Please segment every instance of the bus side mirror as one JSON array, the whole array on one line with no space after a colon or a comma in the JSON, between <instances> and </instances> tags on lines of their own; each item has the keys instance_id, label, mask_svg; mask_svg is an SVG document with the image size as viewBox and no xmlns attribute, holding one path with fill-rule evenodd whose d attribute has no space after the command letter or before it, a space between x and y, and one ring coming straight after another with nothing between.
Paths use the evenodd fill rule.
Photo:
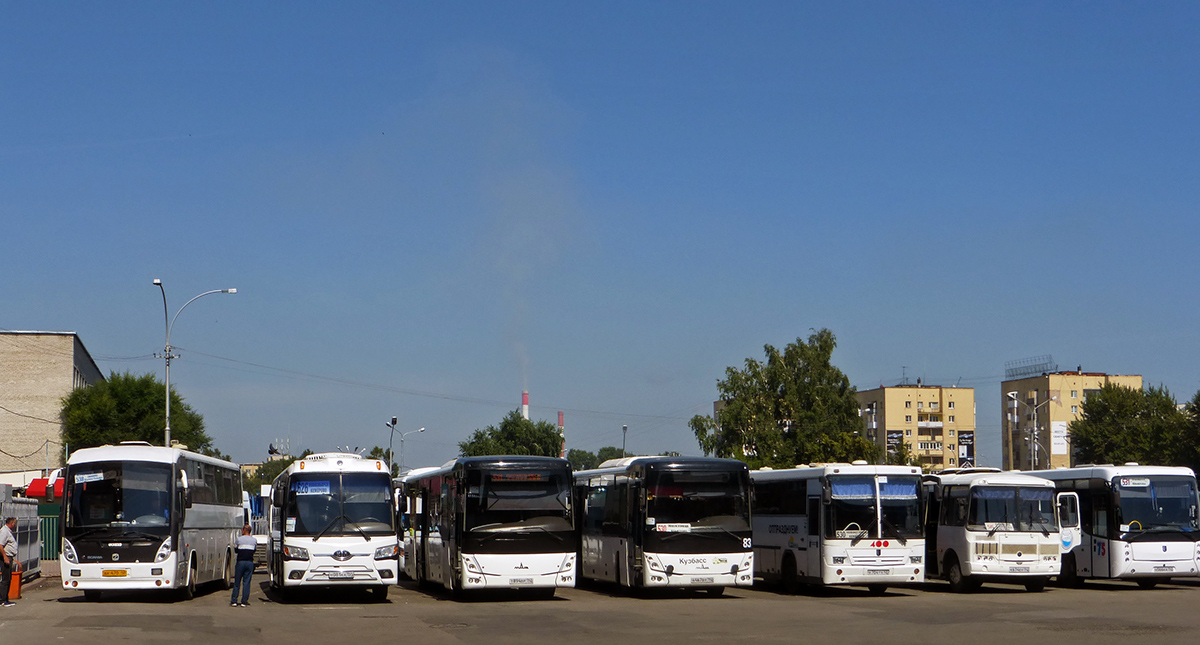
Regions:
<instances>
[{"instance_id":1,"label":"bus side mirror","mask_svg":"<svg viewBox=\"0 0 1200 645\"><path fill-rule=\"evenodd\" d=\"M830 504L832 501L831 485L827 480L822 482L822 502L825 504Z\"/></svg>"}]
</instances>

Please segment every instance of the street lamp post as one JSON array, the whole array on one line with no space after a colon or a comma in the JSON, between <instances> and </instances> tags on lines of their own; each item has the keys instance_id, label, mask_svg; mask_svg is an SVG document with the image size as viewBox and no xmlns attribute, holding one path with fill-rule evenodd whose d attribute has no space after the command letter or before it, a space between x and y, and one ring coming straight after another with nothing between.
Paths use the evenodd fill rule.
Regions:
<instances>
[{"instance_id":1,"label":"street lamp post","mask_svg":"<svg viewBox=\"0 0 1200 645\"><path fill-rule=\"evenodd\" d=\"M1012 411L1012 419L1019 426L1018 404L1024 405L1033 412L1033 427L1029 430L1031 443L1031 470L1037 469L1039 460L1038 453L1041 448L1040 437L1040 429L1038 415L1038 410L1053 401L1058 401L1058 396L1054 395L1038 404L1037 400L1037 390L1034 394L1034 403L1032 404L1019 399L1019 393L1015 391L1007 393Z\"/></svg>"},{"instance_id":2,"label":"street lamp post","mask_svg":"<svg viewBox=\"0 0 1200 645\"><path fill-rule=\"evenodd\" d=\"M164 308L164 321L166 333L163 354L155 354L155 357L165 359L165 387L166 391L165 408L165 422L164 445L169 448L171 444L170 411L170 364L172 359L180 356L172 353L173 348L171 344L171 332L175 321L183 310L194 301L204 296L218 293L237 294L237 288L210 290L197 295L186 302L168 322L169 315L165 291L161 279L154 279L152 284L159 286L162 293Z\"/></svg>"},{"instance_id":3,"label":"street lamp post","mask_svg":"<svg viewBox=\"0 0 1200 645\"><path fill-rule=\"evenodd\" d=\"M622 445L622 457L624 458L626 455L626 438L628 427L627 425L623 425L622 432L623 432Z\"/></svg>"},{"instance_id":4,"label":"street lamp post","mask_svg":"<svg viewBox=\"0 0 1200 645\"><path fill-rule=\"evenodd\" d=\"M393 455L392 450L393 440L395 436L395 431L398 420L397 416L392 416L390 422L385 422L385 426L390 429L388 456L389 469L391 468ZM422 427L417 430L406 432L400 434L400 457L398 465L397 474L398 475L403 473L404 447L404 440L407 435L425 432L426 427Z\"/></svg>"}]
</instances>

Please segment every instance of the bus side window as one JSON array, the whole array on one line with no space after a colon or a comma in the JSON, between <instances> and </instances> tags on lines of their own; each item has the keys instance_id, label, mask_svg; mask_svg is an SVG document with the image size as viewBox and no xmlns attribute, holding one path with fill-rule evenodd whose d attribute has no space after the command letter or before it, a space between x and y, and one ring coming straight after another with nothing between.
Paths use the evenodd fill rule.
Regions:
<instances>
[{"instance_id":1,"label":"bus side window","mask_svg":"<svg viewBox=\"0 0 1200 645\"><path fill-rule=\"evenodd\" d=\"M820 512L822 505L822 501L820 497L808 497L808 513L807 520L809 536L819 536Z\"/></svg>"}]
</instances>

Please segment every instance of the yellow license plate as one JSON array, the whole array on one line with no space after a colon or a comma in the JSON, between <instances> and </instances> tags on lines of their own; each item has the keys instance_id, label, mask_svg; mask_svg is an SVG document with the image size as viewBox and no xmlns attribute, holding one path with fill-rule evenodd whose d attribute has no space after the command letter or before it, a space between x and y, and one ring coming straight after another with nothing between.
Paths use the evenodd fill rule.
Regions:
<instances>
[{"instance_id":1,"label":"yellow license plate","mask_svg":"<svg viewBox=\"0 0 1200 645\"><path fill-rule=\"evenodd\" d=\"M127 571L125 570L102 570L102 577L127 577Z\"/></svg>"}]
</instances>

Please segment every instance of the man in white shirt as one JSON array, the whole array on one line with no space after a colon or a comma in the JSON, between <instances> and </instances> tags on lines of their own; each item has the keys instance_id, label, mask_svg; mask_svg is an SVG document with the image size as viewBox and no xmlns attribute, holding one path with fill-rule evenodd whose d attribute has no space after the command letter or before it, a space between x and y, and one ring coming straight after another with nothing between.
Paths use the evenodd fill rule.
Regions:
<instances>
[{"instance_id":1,"label":"man in white shirt","mask_svg":"<svg viewBox=\"0 0 1200 645\"><path fill-rule=\"evenodd\" d=\"M17 526L17 518L8 516L0 530L0 555L2 559L0 566L0 607L10 607L15 605L10 602L8 596L11 583L11 578L18 553L18 547L15 533Z\"/></svg>"},{"instance_id":2,"label":"man in white shirt","mask_svg":"<svg viewBox=\"0 0 1200 645\"><path fill-rule=\"evenodd\" d=\"M230 607L249 607L248 603L254 566L253 558L257 543L252 534L251 525L247 524L243 528L241 534L236 540L236 554L237 558ZM240 603L238 601L239 586L241 588L242 596Z\"/></svg>"}]
</instances>

